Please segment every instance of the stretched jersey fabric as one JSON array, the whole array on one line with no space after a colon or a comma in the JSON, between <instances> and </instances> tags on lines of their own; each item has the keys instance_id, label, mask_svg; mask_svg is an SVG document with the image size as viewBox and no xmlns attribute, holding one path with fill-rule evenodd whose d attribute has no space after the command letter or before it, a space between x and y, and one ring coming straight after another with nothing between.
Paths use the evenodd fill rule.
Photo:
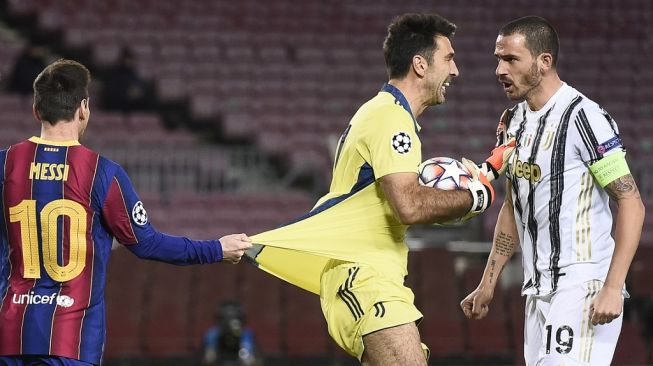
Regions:
<instances>
[{"instance_id":1,"label":"stretched jersey fabric","mask_svg":"<svg viewBox=\"0 0 653 366\"><path fill-rule=\"evenodd\" d=\"M524 281L522 292L529 295L544 295L554 292L561 287L574 285L594 279L604 280L607 274L614 249L614 241L611 236L612 220L608 195L593 177L589 167L612 154L624 154L625 149L619 136L617 124L605 110L566 83L560 88L539 111L531 111L526 102L520 103L509 111L507 134L517 138L516 152L506 171L513 188L512 196L515 217L523 255Z\"/></svg>"},{"instance_id":2,"label":"stretched jersey fabric","mask_svg":"<svg viewBox=\"0 0 653 366\"><path fill-rule=\"evenodd\" d=\"M397 220L377 180L385 175L402 172L416 173L421 160L421 144L417 134L420 128L413 116L407 101L398 89L388 84L378 95L363 105L353 117L340 139L336 153L330 192L320 199L312 211L289 225L253 236L253 243L261 244L248 254L263 269L287 281L316 294L320 293L320 276L325 265L329 259L370 264L381 273L403 278L407 273L407 247L404 240L407 227Z\"/></svg>"},{"instance_id":3,"label":"stretched jersey fabric","mask_svg":"<svg viewBox=\"0 0 653 366\"><path fill-rule=\"evenodd\" d=\"M0 152L0 189L2 193L0 212L0 356L23 355L45 355L60 356L100 365L106 333L104 291L107 265L114 237L138 256L177 264L208 263L222 260L220 241L196 241L166 235L158 232L149 224L146 212L122 167L75 142L57 143L34 137Z\"/></svg>"}]
</instances>

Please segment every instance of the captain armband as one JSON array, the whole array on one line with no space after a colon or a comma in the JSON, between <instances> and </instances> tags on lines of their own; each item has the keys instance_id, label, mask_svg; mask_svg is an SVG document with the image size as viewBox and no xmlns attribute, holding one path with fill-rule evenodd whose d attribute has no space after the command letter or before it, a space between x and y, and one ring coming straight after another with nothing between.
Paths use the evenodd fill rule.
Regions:
<instances>
[{"instance_id":1,"label":"captain armband","mask_svg":"<svg viewBox=\"0 0 653 366\"><path fill-rule=\"evenodd\" d=\"M630 173L628 165L625 158L625 152L618 152L609 155L600 160L589 167L592 174L601 187L603 188L613 181Z\"/></svg>"}]
</instances>

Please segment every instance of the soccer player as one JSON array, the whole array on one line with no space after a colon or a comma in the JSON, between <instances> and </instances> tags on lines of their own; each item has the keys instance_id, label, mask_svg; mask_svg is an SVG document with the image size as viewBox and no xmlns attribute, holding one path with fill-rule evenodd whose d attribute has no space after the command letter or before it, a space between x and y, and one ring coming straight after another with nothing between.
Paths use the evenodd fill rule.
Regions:
<instances>
[{"instance_id":1,"label":"soccer player","mask_svg":"<svg viewBox=\"0 0 653 366\"><path fill-rule=\"evenodd\" d=\"M421 344L416 324L423 316L415 306L413 292L403 284L407 271L407 247L404 240L407 227L412 224L442 222L484 211L492 201L492 189L485 175L502 171L504 153L511 149L503 145L494 151L494 166L488 170L471 167L477 179L472 180L469 190L447 191L420 186L416 172L422 160L417 119L427 107L444 103L447 89L458 74L450 38L456 29L453 23L436 14L406 14L395 19L390 26L383 48L389 79L380 92L357 111L340 139L336 153L330 192L320 199L312 211L292 224L252 237L253 242L264 246L261 251L252 255L261 268L319 295L330 335L345 350L366 365L426 365L427 348Z\"/></svg>"},{"instance_id":2,"label":"soccer player","mask_svg":"<svg viewBox=\"0 0 653 366\"><path fill-rule=\"evenodd\" d=\"M181 265L224 261L236 264L251 243L245 234L226 235L219 240L200 241L167 235L156 231L148 221L147 214L124 170L117 164L84 147L78 142L89 122L90 112L88 93L90 73L83 65L71 60L59 60L46 67L34 80L34 116L42 123L41 136L31 138L0 151L0 218L0 336L0 365L20 366L25 365L97 365L101 363L105 339L105 314L104 291L108 260L114 237L139 257Z\"/></svg>"},{"instance_id":3,"label":"soccer player","mask_svg":"<svg viewBox=\"0 0 653 366\"><path fill-rule=\"evenodd\" d=\"M610 365L621 327L626 274L638 246L644 217L644 207L625 158L625 150L616 123L604 109L559 78L556 67L560 42L555 29L541 17L529 16L512 21L501 28L494 51L498 61L496 74L508 98L519 103L505 113L503 120L508 136L515 136L517 141L514 158L510 161L507 172L507 194L496 224L492 249L479 286L460 303L467 318L480 319L487 314L499 276L505 264L520 244L522 249L524 272L522 294L526 296L525 343L526 365ZM612 220L609 198L616 202L617 212L615 235L611 236Z\"/></svg>"}]
</instances>

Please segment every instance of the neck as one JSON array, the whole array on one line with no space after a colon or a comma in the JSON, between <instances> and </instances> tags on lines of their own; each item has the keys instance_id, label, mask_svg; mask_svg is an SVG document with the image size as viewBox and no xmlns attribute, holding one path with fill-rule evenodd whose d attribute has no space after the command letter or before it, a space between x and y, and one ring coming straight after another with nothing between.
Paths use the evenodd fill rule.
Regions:
<instances>
[{"instance_id":1,"label":"neck","mask_svg":"<svg viewBox=\"0 0 653 366\"><path fill-rule=\"evenodd\" d=\"M419 87L409 76L403 79L391 79L387 82L400 90L405 97L409 104L414 118L417 119L423 112L428 106L426 103L425 98Z\"/></svg>"},{"instance_id":2,"label":"neck","mask_svg":"<svg viewBox=\"0 0 653 366\"><path fill-rule=\"evenodd\" d=\"M546 77L542 78L540 85L535 88L526 99L527 104L532 111L536 111L541 109L550 99L562 86L562 82L559 77L557 73L550 77Z\"/></svg>"},{"instance_id":3,"label":"neck","mask_svg":"<svg viewBox=\"0 0 653 366\"><path fill-rule=\"evenodd\" d=\"M54 125L53 125L48 122L42 122L41 135L39 136L43 139L51 141L79 141L79 121L60 121Z\"/></svg>"}]
</instances>

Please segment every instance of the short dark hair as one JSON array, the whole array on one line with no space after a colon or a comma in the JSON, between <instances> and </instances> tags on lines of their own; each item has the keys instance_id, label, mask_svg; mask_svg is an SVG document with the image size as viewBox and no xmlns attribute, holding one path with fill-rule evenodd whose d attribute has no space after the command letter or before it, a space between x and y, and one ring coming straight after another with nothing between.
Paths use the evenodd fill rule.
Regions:
<instances>
[{"instance_id":1,"label":"short dark hair","mask_svg":"<svg viewBox=\"0 0 653 366\"><path fill-rule=\"evenodd\" d=\"M407 75L414 56L419 54L427 59L429 63L432 61L432 54L437 48L435 37L439 35L449 38L453 35L456 29L456 25L438 14L422 14L411 13L404 14L395 18L388 28L388 33L384 43L383 48L387 71L390 79L397 78L401 78Z\"/></svg>"},{"instance_id":2,"label":"short dark hair","mask_svg":"<svg viewBox=\"0 0 653 366\"><path fill-rule=\"evenodd\" d=\"M499 35L504 36L509 36L515 34L522 34L525 38L526 46L534 57L536 57L543 53L551 53L553 66L556 67L558 58L559 48L559 40L557 32L551 24L544 18L536 16L527 16L516 19L503 26L500 30Z\"/></svg>"},{"instance_id":3,"label":"short dark hair","mask_svg":"<svg viewBox=\"0 0 653 366\"><path fill-rule=\"evenodd\" d=\"M54 124L61 120L68 121L72 120L77 109L83 99L88 98L88 88L91 78L89 70L82 64L73 60L61 59L49 65L37 76L33 83L35 108L39 115L42 121L46 121Z\"/></svg>"}]
</instances>

